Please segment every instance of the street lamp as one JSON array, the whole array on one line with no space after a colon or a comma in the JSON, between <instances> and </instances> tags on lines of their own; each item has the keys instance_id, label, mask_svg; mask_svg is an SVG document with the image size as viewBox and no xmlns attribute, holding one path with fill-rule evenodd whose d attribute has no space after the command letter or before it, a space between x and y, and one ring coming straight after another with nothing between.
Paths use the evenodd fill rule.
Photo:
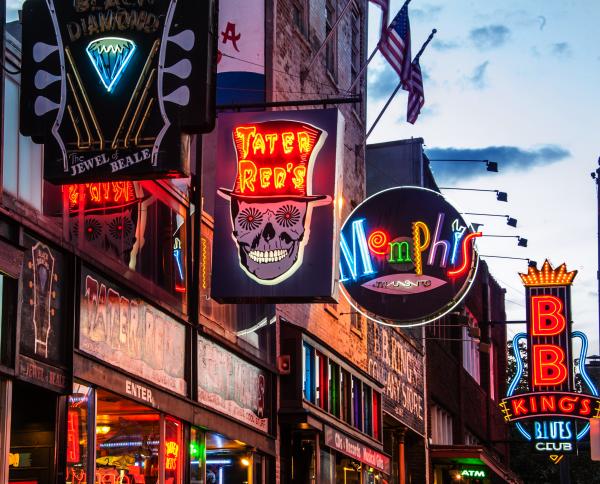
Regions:
<instances>
[{"instance_id":1,"label":"street lamp","mask_svg":"<svg viewBox=\"0 0 600 484\"><path fill-rule=\"evenodd\" d=\"M516 257L507 256L489 255L480 254L479 257L484 258L497 258L513 260L524 260L528 262L528 266L531 267L537 267L537 262L528 258Z\"/></svg>"},{"instance_id":2,"label":"street lamp","mask_svg":"<svg viewBox=\"0 0 600 484\"><path fill-rule=\"evenodd\" d=\"M509 238L517 238L517 242L518 246L523 247L527 247L528 241L526 238L523 238L519 236L507 235L495 235L483 234L483 237L488 237Z\"/></svg>"},{"instance_id":3,"label":"street lamp","mask_svg":"<svg viewBox=\"0 0 600 484\"><path fill-rule=\"evenodd\" d=\"M508 215L493 214L481 213L473 213L465 212L462 214L467 215L481 216L498 217L503 217L507 219L507 225L511 226L516 228L518 220Z\"/></svg>"},{"instance_id":4,"label":"street lamp","mask_svg":"<svg viewBox=\"0 0 600 484\"><path fill-rule=\"evenodd\" d=\"M442 190L456 190L467 191L488 192L492 192L496 193L496 197L498 201L506 202L508 201L508 197L507 193L498 190L486 189L465 188L451 187L438 187Z\"/></svg>"},{"instance_id":5,"label":"street lamp","mask_svg":"<svg viewBox=\"0 0 600 484\"><path fill-rule=\"evenodd\" d=\"M490 161L486 159L483 160L479 159L429 159L430 162L464 162L481 163L485 163L487 171L492 172L498 172L498 163L496 162Z\"/></svg>"}]
</instances>

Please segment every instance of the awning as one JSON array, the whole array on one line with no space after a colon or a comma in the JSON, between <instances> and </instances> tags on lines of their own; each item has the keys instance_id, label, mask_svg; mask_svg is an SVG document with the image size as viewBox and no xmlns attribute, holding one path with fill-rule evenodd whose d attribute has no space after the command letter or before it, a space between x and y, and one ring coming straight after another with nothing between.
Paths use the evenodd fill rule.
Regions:
<instances>
[{"instance_id":1,"label":"awning","mask_svg":"<svg viewBox=\"0 0 600 484\"><path fill-rule=\"evenodd\" d=\"M474 466L478 465L487 467L495 474L506 482L512 484L523 484L523 481L509 468L502 463L496 460L489 451L481 447L476 446L455 445L451 446L430 446L429 451L432 462L437 463L443 463Z\"/></svg>"}]
</instances>

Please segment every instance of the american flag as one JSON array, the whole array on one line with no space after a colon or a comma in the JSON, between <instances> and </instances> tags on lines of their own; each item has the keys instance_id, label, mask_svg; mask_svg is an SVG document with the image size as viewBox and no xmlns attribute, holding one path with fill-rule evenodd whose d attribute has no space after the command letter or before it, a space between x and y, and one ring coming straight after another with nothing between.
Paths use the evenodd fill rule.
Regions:
<instances>
[{"instance_id":1,"label":"american flag","mask_svg":"<svg viewBox=\"0 0 600 484\"><path fill-rule=\"evenodd\" d=\"M408 87L407 121L413 125L416 121L424 104L424 91L422 74L418 57L412 62L411 75Z\"/></svg>"},{"instance_id":2,"label":"american flag","mask_svg":"<svg viewBox=\"0 0 600 484\"><path fill-rule=\"evenodd\" d=\"M399 75L405 90L407 91L410 79L411 63L410 29L408 13L408 6L406 3L398 13L388 28L383 32L378 46L380 51L393 68Z\"/></svg>"},{"instance_id":3,"label":"american flag","mask_svg":"<svg viewBox=\"0 0 600 484\"><path fill-rule=\"evenodd\" d=\"M369 0L374 4L380 7L382 11L381 31L381 35L383 36L388 26L389 0Z\"/></svg>"}]
</instances>

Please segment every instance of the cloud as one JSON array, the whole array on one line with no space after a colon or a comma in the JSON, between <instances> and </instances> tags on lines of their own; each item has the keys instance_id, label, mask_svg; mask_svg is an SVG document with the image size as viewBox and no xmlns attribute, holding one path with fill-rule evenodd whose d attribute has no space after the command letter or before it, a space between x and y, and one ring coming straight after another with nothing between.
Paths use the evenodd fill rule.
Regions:
<instances>
[{"instance_id":1,"label":"cloud","mask_svg":"<svg viewBox=\"0 0 600 484\"><path fill-rule=\"evenodd\" d=\"M440 5L424 5L417 8L410 8L410 16L416 20L433 20L437 18L439 14L444 8Z\"/></svg>"},{"instance_id":2,"label":"cloud","mask_svg":"<svg viewBox=\"0 0 600 484\"><path fill-rule=\"evenodd\" d=\"M373 74L369 75L368 84L368 95L374 100L378 100L386 98L391 95L391 94L399 83L399 78L395 71L390 66L386 66L382 69L374 72Z\"/></svg>"},{"instance_id":3,"label":"cloud","mask_svg":"<svg viewBox=\"0 0 600 484\"><path fill-rule=\"evenodd\" d=\"M431 47L439 51L446 51L456 49L460 47L461 45L458 41L454 41L434 40L431 44Z\"/></svg>"},{"instance_id":4,"label":"cloud","mask_svg":"<svg viewBox=\"0 0 600 484\"><path fill-rule=\"evenodd\" d=\"M473 88L480 90L486 87L487 83L486 76L487 68L489 64L489 61L486 61L476 67L473 72L471 76L467 77L467 81L470 83Z\"/></svg>"},{"instance_id":5,"label":"cloud","mask_svg":"<svg viewBox=\"0 0 600 484\"><path fill-rule=\"evenodd\" d=\"M569 42L560 42L552 44L550 49L551 53L557 57L562 58L566 58L571 57L572 51Z\"/></svg>"},{"instance_id":6,"label":"cloud","mask_svg":"<svg viewBox=\"0 0 600 484\"><path fill-rule=\"evenodd\" d=\"M498 163L499 171L512 170L528 170L538 166L547 165L561 161L571 156L569 150L557 145L549 144L530 149L525 149L515 146L493 146L481 148L429 148L425 150L429 160L443 159L455 160L459 159L468 160L490 160ZM462 179L481 175L481 167L476 166L472 163L453 163L432 161L432 168L439 182L454 182Z\"/></svg>"},{"instance_id":7,"label":"cloud","mask_svg":"<svg viewBox=\"0 0 600 484\"><path fill-rule=\"evenodd\" d=\"M505 44L510 35L510 31L505 25L490 25L471 30L470 35L470 39L478 49L485 50L497 48Z\"/></svg>"}]
</instances>

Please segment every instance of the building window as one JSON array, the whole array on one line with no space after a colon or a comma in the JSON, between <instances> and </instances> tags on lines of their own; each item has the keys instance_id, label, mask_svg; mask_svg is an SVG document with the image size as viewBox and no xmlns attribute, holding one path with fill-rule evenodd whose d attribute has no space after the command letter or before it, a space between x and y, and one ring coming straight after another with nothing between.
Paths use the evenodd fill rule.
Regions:
<instances>
[{"instance_id":1,"label":"building window","mask_svg":"<svg viewBox=\"0 0 600 484\"><path fill-rule=\"evenodd\" d=\"M351 328L357 330L358 332L362 332L362 315L356 311L352 311L350 317L351 315L350 322Z\"/></svg>"},{"instance_id":2,"label":"building window","mask_svg":"<svg viewBox=\"0 0 600 484\"><path fill-rule=\"evenodd\" d=\"M2 166L2 180L4 190L23 202L37 210L42 211L42 189L43 185L42 162L43 151L42 145L34 144L31 138L22 136L19 131L19 107L20 89L18 83L6 75L4 84L5 88L4 103L4 139L3 143L4 155Z\"/></svg>"},{"instance_id":3,"label":"building window","mask_svg":"<svg viewBox=\"0 0 600 484\"><path fill-rule=\"evenodd\" d=\"M364 403L364 432L372 437L373 434L373 415L372 398L373 392L371 388L367 385L363 384L363 391L362 400Z\"/></svg>"},{"instance_id":4,"label":"building window","mask_svg":"<svg viewBox=\"0 0 600 484\"><path fill-rule=\"evenodd\" d=\"M304 398L312 403L315 403L315 368L314 349L309 345L305 343L303 346L303 388Z\"/></svg>"},{"instance_id":5,"label":"building window","mask_svg":"<svg viewBox=\"0 0 600 484\"><path fill-rule=\"evenodd\" d=\"M329 373L329 410L335 417L340 417L340 369L338 365L330 360L328 365Z\"/></svg>"},{"instance_id":6,"label":"building window","mask_svg":"<svg viewBox=\"0 0 600 484\"><path fill-rule=\"evenodd\" d=\"M352 404L353 416L352 423L354 427L363 432L363 417L362 394L362 382L356 377L351 377L352 397Z\"/></svg>"},{"instance_id":7,"label":"building window","mask_svg":"<svg viewBox=\"0 0 600 484\"><path fill-rule=\"evenodd\" d=\"M304 36L308 39L308 20L309 4L309 0L292 0L292 11L293 23Z\"/></svg>"},{"instance_id":8,"label":"building window","mask_svg":"<svg viewBox=\"0 0 600 484\"><path fill-rule=\"evenodd\" d=\"M350 375L348 371L342 369L341 372L340 388L341 386L340 395L340 415L341 419L348 423L352 423L352 402L351 379Z\"/></svg>"},{"instance_id":9,"label":"building window","mask_svg":"<svg viewBox=\"0 0 600 484\"><path fill-rule=\"evenodd\" d=\"M465 445L472 446L476 446L480 445L480 442L474 434L467 430L465 430L464 438L465 444Z\"/></svg>"},{"instance_id":10,"label":"building window","mask_svg":"<svg viewBox=\"0 0 600 484\"><path fill-rule=\"evenodd\" d=\"M337 65L336 61L337 53L337 36L335 32L326 44L325 63L327 72L335 79L337 79ZM328 0L326 6L326 25L325 38L327 39L333 29L335 23L336 13L336 2Z\"/></svg>"},{"instance_id":11,"label":"building window","mask_svg":"<svg viewBox=\"0 0 600 484\"><path fill-rule=\"evenodd\" d=\"M453 427L452 416L446 411L437 405L434 404L431 409L431 414L432 444L437 445L453 445Z\"/></svg>"},{"instance_id":12,"label":"building window","mask_svg":"<svg viewBox=\"0 0 600 484\"><path fill-rule=\"evenodd\" d=\"M490 386L489 393L490 398L495 401L496 399L496 390L495 367L495 358L494 345L490 343L489 356L489 370L490 374L489 383Z\"/></svg>"},{"instance_id":13,"label":"building window","mask_svg":"<svg viewBox=\"0 0 600 484\"><path fill-rule=\"evenodd\" d=\"M469 330L472 328L478 328L477 320L469 313L467 313L469 321L469 327L462 327L463 361L463 367L475 380L480 385L480 362L479 343L479 339L471 337Z\"/></svg>"},{"instance_id":14,"label":"building window","mask_svg":"<svg viewBox=\"0 0 600 484\"><path fill-rule=\"evenodd\" d=\"M329 367L327 359L324 355L319 352L316 352L315 363L316 389L316 404L324 410L328 412L329 388Z\"/></svg>"},{"instance_id":15,"label":"building window","mask_svg":"<svg viewBox=\"0 0 600 484\"><path fill-rule=\"evenodd\" d=\"M372 435L374 439L380 441L381 439L381 395L379 392L373 391L373 402L372 406L373 422L373 431Z\"/></svg>"}]
</instances>

